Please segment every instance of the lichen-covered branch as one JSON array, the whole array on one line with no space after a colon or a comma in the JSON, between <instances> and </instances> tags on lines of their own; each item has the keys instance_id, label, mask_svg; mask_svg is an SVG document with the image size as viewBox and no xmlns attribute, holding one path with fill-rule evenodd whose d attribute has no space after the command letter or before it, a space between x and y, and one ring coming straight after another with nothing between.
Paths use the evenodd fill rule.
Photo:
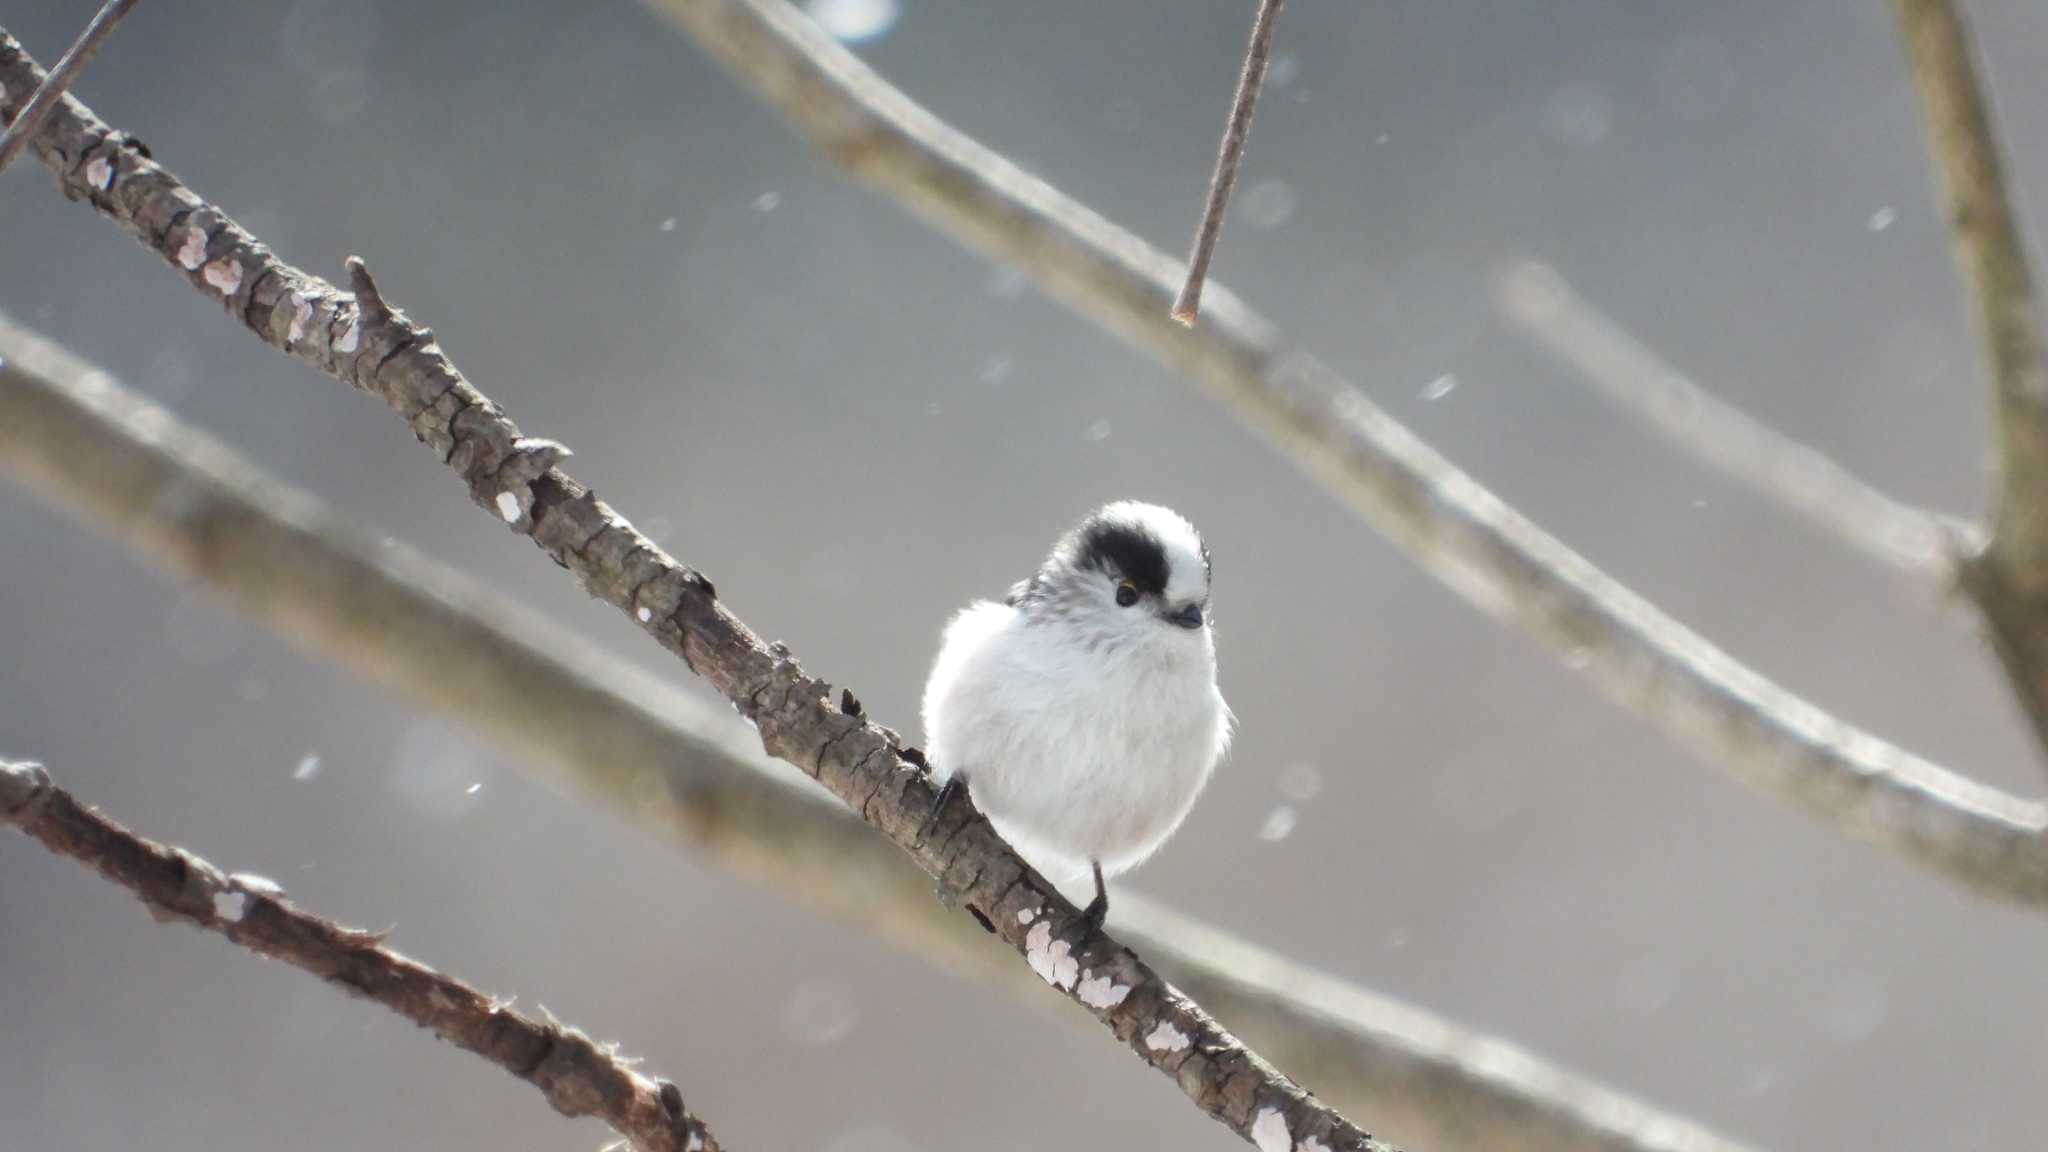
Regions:
<instances>
[{"instance_id":1,"label":"lichen-covered branch","mask_svg":"<svg viewBox=\"0 0 2048 1152\"><path fill-rule=\"evenodd\" d=\"M2044 748L2048 748L2048 356L2044 356L2041 309L1999 151L1989 100L1978 78L1977 50L1958 0L1893 0L1947 205L1956 262L1975 302L1976 324L1992 386L1999 468L1989 544L1962 570L1963 585L1981 607L2003 664Z\"/></svg>"},{"instance_id":2,"label":"lichen-covered branch","mask_svg":"<svg viewBox=\"0 0 2048 1152\"><path fill-rule=\"evenodd\" d=\"M1166 315L1182 266L915 104L780 0L644 0L674 21L855 176L888 193L958 240L1033 274L1050 293L1199 382L1430 571L1477 606L1526 630L1624 704L1755 789L1984 893L2036 901L2048 882L2044 808L1975 783L1843 722L1736 660L1548 535L1373 404L1357 387L1305 351L1287 346L1275 328L1220 285L1209 285L1203 325L1188 330Z\"/></svg>"},{"instance_id":3,"label":"lichen-covered branch","mask_svg":"<svg viewBox=\"0 0 2048 1152\"><path fill-rule=\"evenodd\" d=\"M1502 263L1490 278L1495 309L1510 325L1571 368L1602 398L1667 440L1730 478L1779 503L1879 561L1931 584L1950 584L1958 555L1972 553L1980 546L1975 526L1897 501L1817 450L1769 426L1694 382L1578 294L1557 270L1536 260Z\"/></svg>"},{"instance_id":4,"label":"lichen-covered branch","mask_svg":"<svg viewBox=\"0 0 2048 1152\"><path fill-rule=\"evenodd\" d=\"M503 599L483 584L395 544L374 545L317 502L0 314L0 467L55 502L85 514L138 551L218 590L245 612L417 702L452 714L573 790L690 845L722 865L766 883L970 978L1041 1002L1040 981L931 897L930 881L880 836L736 738L738 724ZM1347 1112L1372 1115L1396 1141L1439 1152L1742 1152L1736 1144L1549 1064L1519 1048L1301 966L1128 893L1118 894L1114 922L1164 975Z\"/></svg>"},{"instance_id":5,"label":"lichen-covered branch","mask_svg":"<svg viewBox=\"0 0 2048 1152\"><path fill-rule=\"evenodd\" d=\"M286 962L362 998L376 1002L458 1047L476 1054L538 1088L553 1109L568 1117L598 1117L629 1140L638 1152L715 1152L720 1147L700 1119L688 1112L674 1083L645 1077L626 1065L611 1049L557 1023L536 1021L469 986L382 946L384 934L351 929L295 908L276 884L259 876L226 873L187 851L146 840L79 803L38 765L0 760L0 823L12 825L54 853L87 865L136 896L160 921L183 921L213 932L249 950Z\"/></svg>"},{"instance_id":6,"label":"lichen-covered branch","mask_svg":"<svg viewBox=\"0 0 2048 1152\"><path fill-rule=\"evenodd\" d=\"M1035 972L1086 1010L1211 1116L1265 1151L1346 1152L1389 1148L1267 1064L1114 937L1090 930L1079 910L1015 853L969 803L953 805L929 837L919 835L937 795L918 755L892 732L866 720L851 692L833 702L831 685L806 673L785 647L767 645L724 607L703 575L679 564L558 466L569 453L558 443L524 436L499 408L456 371L429 330L413 323L384 299L361 262L351 258L349 293L294 268L70 97L32 144L69 195L89 199L265 342L385 401L466 484L473 499L543 549L593 595L620 609L718 691L755 725L767 752L799 767L896 843L987 929L1025 957ZM40 74L17 42L0 31L0 84Z\"/></svg>"}]
</instances>

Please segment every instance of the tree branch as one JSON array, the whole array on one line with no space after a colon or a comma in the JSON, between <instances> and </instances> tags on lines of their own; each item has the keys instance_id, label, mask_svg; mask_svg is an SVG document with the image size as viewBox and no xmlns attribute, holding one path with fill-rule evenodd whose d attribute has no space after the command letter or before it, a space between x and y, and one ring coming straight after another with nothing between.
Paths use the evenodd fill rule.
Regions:
<instances>
[{"instance_id":1,"label":"tree branch","mask_svg":"<svg viewBox=\"0 0 2048 1152\"><path fill-rule=\"evenodd\" d=\"M218 933L237 945L290 964L395 1012L461 1049L477 1054L539 1089L556 1111L567 1117L599 1117L627 1138L639 1152L717 1152L719 1145L702 1122L687 1111L674 1083L646 1078L577 1030L533 1020L461 982L383 947L383 934L351 929L296 909L271 880L245 874L228 875L189 852L149 841L78 803L38 765L0 760L0 823L9 823L54 853L81 862L135 895L159 921L182 921Z\"/></svg>"},{"instance_id":2,"label":"tree branch","mask_svg":"<svg viewBox=\"0 0 2048 1152\"><path fill-rule=\"evenodd\" d=\"M2048 358L2044 358L2039 304L2001 160L1990 107L1977 77L1976 49L1957 0L1894 0L1948 208L1956 263L1976 303L1976 326L1991 380L1997 431L1999 480L1989 544L1962 571L1963 585L1981 607L2007 673L2044 749L2048 749Z\"/></svg>"},{"instance_id":3,"label":"tree branch","mask_svg":"<svg viewBox=\"0 0 2048 1152\"><path fill-rule=\"evenodd\" d=\"M26 143L40 128L61 97L71 86L105 41L138 0L107 0L78 38L36 89L24 108L0 132L0 171L4 171ZM0 91L0 104L6 103L5 93Z\"/></svg>"},{"instance_id":4,"label":"tree branch","mask_svg":"<svg viewBox=\"0 0 2048 1152\"><path fill-rule=\"evenodd\" d=\"M592 594L622 610L728 699L758 730L766 751L803 769L906 851L987 929L1024 956L1039 975L1088 1011L1206 1112L1263 1151L1332 1152L1390 1149L1271 1067L1113 937L1090 930L1079 910L1015 853L969 803L953 805L928 840L919 835L937 795L917 753L907 754L896 734L833 705L830 684L806 674L785 646L768 646L720 603L708 579L672 559L555 464L569 453L558 443L528 437L455 370L429 332L385 302L361 261L351 258L349 294L284 262L68 96L34 144L73 194L87 196L267 343L387 402L466 483L474 500L538 545ZM36 70L16 41L0 32L0 84ZM103 159L110 173L104 184L89 185L81 173Z\"/></svg>"},{"instance_id":5,"label":"tree branch","mask_svg":"<svg viewBox=\"0 0 2048 1152\"><path fill-rule=\"evenodd\" d=\"M1881 562L1927 582L1946 585L1953 580L1957 556L1977 549L1979 530L1965 522L1899 502L1853 474L1821 452L1774 429L1695 383L1575 292L1555 267L1534 260L1499 265L1491 277L1495 309L1511 326L1577 372L1601 398L1729 478L1782 505Z\"/></svg>"},{"instance_id":6,"label":"tree branch","mask_svg":"<svg viewBox=\"0 0 2048 1152\"><path fill-rule=\"evenodd\" d=\"M1201 295L1252 124L1255 105L1264 80L1272 38L1284 0L1260 0L1230 115L1221 142L1203 213L1192 246L1187 275L1182 288L1171 309L1172 318L1185 326L1192 326L1198 314Z\"/></svg>"},{"instance_id":7,"label":"tree branch","mask_svg":"<svg viewBox=\"0 0 2048 1152\"><path fill-rule=\"evenodd\" d=\"M451 713L563 784L751 876L970 978L1043 1004L1038 981L931 897L930 880L843 810L719 731L736 727L726 717L510 603L486 586L398 545L374 546L320 504L0 314L0 465L51 500L88 515L139 552L206 582L266 624L415 700ZM1118 895L1113 921L1165 976L1349 1112L1379 1116L1395 1140L1437 1152L1742 1152L1735 1144L1556 1067L1501 1040L1473 1033L1392 999L1365 992L1127 893Z\"/></svg>"},{"instance_id":8,"label":"tree branch","mask_svg":"<svg viewBox=\"0 0 2048 1152\"><path fill-rule=\"evenodd\" d=\"M1446 460L1310 353L1287 346L1273 326L1219 285L1210 285L1204 325L1189 331L1166 315L1180 265L918 106L779 0L644 0L668 16L856 177L897 198L960 242L1023 268L1079 313L1188 374L1445 583L1479 607L1522 628L1590 676L1603 690L1737 779L1844 831L1890 849L1979 892L2037 902L2048 885L2045 809L1961 777L1846 723L1740 663L1567 548Z\"/></svg>"}]
</instances>

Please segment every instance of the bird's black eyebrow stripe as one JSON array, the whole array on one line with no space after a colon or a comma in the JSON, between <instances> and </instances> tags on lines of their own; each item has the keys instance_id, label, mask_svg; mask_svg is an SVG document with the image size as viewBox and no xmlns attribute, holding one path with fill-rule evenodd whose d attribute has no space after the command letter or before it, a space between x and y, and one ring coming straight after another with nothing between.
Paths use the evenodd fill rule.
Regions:
<instances>
[{"instance_id":1,"label":"bird's black eyebrow stripe","mask_svg":"<svg viewBox=\"0 0 2048 1152\"><path fill-rule=\"evenodd\" d=\"M1113 521L1093 521L1081 527L1077 549L1078 566L1112 573L1133 583L1142 594L1161 595L1165 591L1169 574L1169 564L1162 544L1144 529Z\"/></svg>"}]
</instances>

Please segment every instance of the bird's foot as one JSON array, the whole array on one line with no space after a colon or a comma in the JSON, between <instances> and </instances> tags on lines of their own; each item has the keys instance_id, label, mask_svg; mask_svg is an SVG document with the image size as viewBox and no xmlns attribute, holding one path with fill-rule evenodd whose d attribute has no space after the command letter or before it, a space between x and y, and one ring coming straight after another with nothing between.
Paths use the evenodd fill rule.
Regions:
<instances>
[{"instance_id":1,"label":"bird's foot","mask_svg":"<svg viewBox=\"0 0 2048 1152\"><path fill-rule=\"evenodd\" d=\"M946 810L956 796L965 790L964 776L956 773L942 784L928 814L920 826L915 841L916 846L922 847L928 836L940 823Z\"/></svg>"}]
</instances>

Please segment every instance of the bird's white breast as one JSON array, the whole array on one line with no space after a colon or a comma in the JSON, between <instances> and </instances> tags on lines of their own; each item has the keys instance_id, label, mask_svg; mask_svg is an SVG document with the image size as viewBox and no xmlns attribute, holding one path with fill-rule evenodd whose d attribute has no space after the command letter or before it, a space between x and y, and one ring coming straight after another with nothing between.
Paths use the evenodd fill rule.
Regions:
<instances>
[{"instance_id":1,"label":"bird's white breast","mask_svg":"<svg viewBox=\"0 0 2048 1152\"><path fill-rule=\"evenodd\" d=\"M966 609L951 622L925 691L927 753L937 774L965 773L977 804L1034 864L1056 875L1073 875L1095 860L1111 875L1135 865L1158 848L1184 818L1229 742L1229 713L1215 684L1215 651L1207 629L1188 631L1157 623L1154 633L1095 633L1083 621L1034 622L1007 605L983 602Z\"/></svg>"}]
</instances>

